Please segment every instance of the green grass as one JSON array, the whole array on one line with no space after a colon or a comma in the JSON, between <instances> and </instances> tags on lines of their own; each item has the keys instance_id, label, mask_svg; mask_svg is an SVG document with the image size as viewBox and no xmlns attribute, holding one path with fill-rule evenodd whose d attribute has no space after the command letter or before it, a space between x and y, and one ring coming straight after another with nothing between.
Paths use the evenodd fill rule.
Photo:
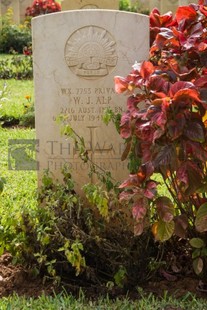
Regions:
<instances>
[{"instance_id":1,"label":"green grass","mask_svg":"<svg viewBox=\"0 0 207 310\"><path fill-rule=\"evenodd\" d=\"M3 193L0 196L0 205L4 208L10 208L11 211L17 210L24 205L28 208L30 208L36 204L36 197L35 193L37 186L37 173L34 171L23 171L9 170L8 162L9 142L10 139L31 139L35 138L35 131L28 129L4 129L0 128L0 137L1 135L0 144L0 150L1 154L0 159L0 176L5 178L6 182ZM0 209L0 213L4 209Z\"/></svg>"},{"instance_id":2,"label":"green grass","mask_svg":"<svg viewBox=\"0 0 207 310\"><path fill-rule=\"evenodd\" d=\"M11 296L7 298L2 298L0 301L0 309L3 310L71 310L88 310L92 309L97 310L163 310L167 309L176 310L206 310L206 301L201 299L197 299L191 295L187 295L184 298L176 300L168 296L167 296L162 299L155 298L152 294L148 295L147 297L143 296L139 300L133 301L127 298L121 299L117 299L113 301L108 298L100 299L96 301L88 300L82 295L77 299L69 295L61 294L54 297L42 295L36 299L32 298L18 297L17 295Z\"/></svg>"},{"instance_id":3,"label":"green grass","mask_svg":"<svg viewBox=\"0 0 207 310\"><path fill-rule=\"evenodd\" d=\"M10 58L14 57L13 56L12 54L6 54L0 53L0 61L3 60Z\"/></svg>"},{"instance_id":4,"label":"green grass","mask_svg":"<svg viewBox=\"0 0 207 310\"><path fill-rule=\"evenodd\" d=\"M24 112L24 105L28 103L27 98L26 100L25 96L31 96L32 101L34 99L33 82L32 80L16 80L13 79L9 80L0 80L0 89L1 91L6 83L6 89L5 100L1 101L0 110L0 116L2 116L6 115L12 117L19 118Z\"/></svg>"}]
</instances>

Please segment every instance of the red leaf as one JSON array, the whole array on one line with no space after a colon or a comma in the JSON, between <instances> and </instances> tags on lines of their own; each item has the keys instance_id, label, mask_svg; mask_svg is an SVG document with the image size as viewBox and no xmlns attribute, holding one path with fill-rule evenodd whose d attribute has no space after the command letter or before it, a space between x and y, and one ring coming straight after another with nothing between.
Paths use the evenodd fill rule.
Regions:
<instances>
[{"instance_id":1,"label":"red leaf","mask_svg":"<svg viewBox=\"0 0 207 310\"><path fill-rule=\"evenodd\" d=\"M147 199L145 198L143 198L139 200L133 205L132 210L132 214L134 219L138 222L141 220L143 220L147 212Z\"/></svg>"},{"instance_id":2,"label":"red leaf","mask_svg":"<svg viewBox=\"0 0 207 310\"><path fill-rule=\"evenodd\" d=\"M189 6L181 6L180 8L179 6L176 12L175 17L178 23L179 23L184 20L187 21L185 20L191 21L195 20L197 16L197 13L195 9Z\"/></svg>"},{"instance_id":3,"label":"red leaf","mask_svg":"<svg viewBox=\"0 0 207 310\"><path fill-rule=\"evenodd\" d=\"M157 198L155 202L157 209L158 214L161 220L165 222L171 222L173 220L174 216L174 206L170 199L167 197L164 196L162 197Z\"/></svg>"},{"instance_id":4,"label":"red leaf","mask_svg":"<svg viewBox=\"0 0 207 310\"><path fill-rule=\"evenodd\" d=\"M198 51L201 52L206 51L207 49L207 43L203 42L201 42L198 46Z\"/></svg>"},{"instance_id":5,"label":"red leaf","mask_svg":"<svg viewBox=\"0 0 207 310\"><path fill-rule=\"evenodd\" d=\"M127 100L127 108L130 113L132 117L135 117L138 111L138 107L137 106L139 102L143 100L143 96L141 95L138 95L134 96L130 96Z\"/></svg>"},{"instance_id":6,"label":"red leaf","mask_svg":"<svg viewBox=\"0 0 207 310\"><path fill-rule=\"evenodd\" d=\"M180 81L178 82L177 82L171 85L169 93L170 96L173 97L180 91L187 89L187 90L191 89L195 89L195 88L194 84L190 82Z\"/></svg>"},{"instance_id":7,"label":"red leaf","mask_svg":"<svg viewBox=\"0 0 207 310\"><path fill-rule=\"evenodd\" d=\"M165 131L160 128L159 128L154 132L153 139L153 143L157 140L164 135Z\"/></svg>"},{"instance_id":8,"label":"red leaf","mask_svg":"<svg viewBox=\"0 0 207 310\"><path fill-rule=\"evenodd\" d=\"M200 6L200 10L206 17L207 15L207 5L206 0L203 1L204 3L205 4Z\"/></svg>"},{"instance_id":9,"label":"red leaf","mask_svg":"<svg viewBox=\"0 0 207 310\"><path fill-rule=\"evenodd\" d=\"M155 130L154 129L150 124L150 122L145 122L138 120L136 123L135 132L136 136L140 139L148 142L152 142L153 140L153 135Z\"/></svg>"},{"instance_id":10,"label":"red leaf","mask_svg":"<svg viewBox=\"0 0 207 310\"><path fill-rule=\"evenodd\" d=\"M169 166L174 167L177 160L176 150L175 149L175 145L171 145L171 144L169 145L165 145L161 147L159 151L156 155L153 162L155 168L159 169L162 166L168 167Z\"/></svg>"},{"instance_id":11,"label":"red leaf","mask_svg":"<svg viewBox=\"0 0 207 310\"><path fill-rule=\"evenodd\" d=\"M129 112L122 114L122 116L120 126L120 134L122 138L126 139L130 137L131 135L131 127L130 123L131 117Z\"/></svg>"},{"instance_id":12,"label":"red leaf","mask_svg":"<svg viewBox=\"0 0 207 310\"><path fill-rule=\"evenodd\" d=\"M160 22L159 18L160 14L159 10L156 8L154 8L150 14L150 27L160 27Z\"/></svg>"},{"instance_id":13,"label":"red leaf","mask_svg":"<svg viewBox=\"0 0 207 310\"><path fill-rule=\"evenodd\" d=\"M178 237L183 238L187 237L186 236L186 232L188 227L188 220L187 216L183 214L183 215L176 216L174 219L175 225L175 233Z\"/></svg>"},{"instance_id":14,"label":"red leaf","mask_svg":"<svg viewBox=\"0 0 207 310\"><path fill-rule=\"evenodd\" d=\"M197 90L193 89L182 89L184 90L179 90L175 95L173 99L173 100L178 102L179 101L190 99L194 101L199 102L201 103L201 99L199 98L199 94Z\"/></svg>"},{"instance_id":15,"label":"red leaf","mask_svg":"<svg viewBox=\"0 0 207 310\"><path fill-rule=\"evenodd\" d=\"M115 90L118 94L122 93L128 89L128 81L124 78L119 76L115 76L114 78L115 86Z\"/></svg>"},{"instance_id":16,"label":"red leaf","mask_svg":"<svg viewBox=\"0 0 207 310\"><path fill-rule=\"evenodd\" d=\"M161 128L164 132L165 128L165 126L167 122L166 107L168 107L168 102L165 100L163 100L162 107L162 111L160 113L156 113L152 118L151 121L155 123L154 124Z\"/></svg>"},{"instance_id":17,"label":"red leaf","mask_svg":"<svg viewBox=\"0 0 207 310\"><path fill-rule=\"evenodd\" d=\"M207 86L207 75L203 76L195 80L194 85L198 87L202 87Z\"/></svg>"},{"instance_id":18,"label":"red leaf","mask_svg":"<svg viewBox=\"0 0 207 310\"><path fill-rule=\"evenodd\" d=\"M194 24L191 29L190 37L199 38L200 38L203 32L203 26L201 22L198 22Z\"/></svg>"},{"instance_id":19,"label":"red leaf","mask_svg":"<svg viewBox=\"0 0 207 310\"><path fill-rule=\"evenodd\" d=\"M141 155L142 163L144 164L150 162L152 158L152 153L151 149L152 143L150 142L143 141L140 143Z\"/></svg>"},{"instance_id":20,"label":"red leaf","mask_svg":"<svg viewBox=\"0 0 207 310\"><path fill-rule=\"evenodd\" d=\"M166 45L166 41L170 41L168 40L173 39L173 34L172 30L171 30L167 28L163 28L162 31L157 34L156 39L155 41L158 48L161 49Z\"/></svg>"},{"instance_id":21,"label":"red leaf","mask_svg":"<svg viewBox=\"0 0 207 310\"><path fill-rule=\"evenodd\" d=\"M205 129L201 121L200 123L199 120L192 120L187 123L183 133L187 138L193 141L201 143L205 141Z\"/></svg>"},{"instance_id":22,"label":"red leaf","mask_svg":"<svg viewBox=\"0 0 207 310\"><path fill-rule=\"evenodd\" d=\"M202 182L202 173L201 171L195 162L188 160L181 165L177 171L176 176L176 183L177 181L180 186L181 190L187 195L191 195L192 194L201 186Z\"/></svg>"},{"instance_id":23,"label":"red leaf","mask_svg":"<svg viewBox=\"0 0 207 310\"><path fill-rule=\"evenodd\" d=\"M124 188L137 187L139 184L138 178L136 174L130 174L128 179L123 182L119 187L120 188Z\"/></svg>"},{"instance_id":24,"label":"red leaf","mask_svg":"<svg viewBox=\"0 0 207 310\"><path fill-rule=\"evenodd\" d=\"M151 13L150 16L150 27L160 27L169 26L171 25L173 20L173 16L172 12L167 12L166 14L162 15L160 15L160 13L158 9L156 8L154 8Z\"/></svg>"},{"instance_id":25,"label":"red leaf","mask_svg":"<svg viewBox=\"0 0 207 310\"><path fill-rule=\"evenodd\" d=\"M155 69L154 70L154 65L149 61L145 61L141 64L140 75L141 75L144 80L145 78L145 80L149 78L149 76L153 73Z\"/></svg>"},{"instance_id":26,"label":"red leaf","mask_svg":"<svg viewBox=\"0 0 207 310\"><path fill-rule=\"evenodd\" d=\"M200 143L195 142L187 140L185 141L183 141L183 147L184 151L186 154L186 156L190 156L198 159L204 162L206 162L207 160L207 152L202 146Z\"/></svg>"},{"instance_id":27,"label":"red leaf","mask_svg":"<svg viewBox=\"0 0 207 310\"><path fill-rule=\"evenodd\" d=\"M130 201L132 197L134 194L131 190L131 192L127 191L122 191L119 196L119 201L121 202L126 201Z\"/></svg>"},{"instance_id":28,"label":"red leaf","mask_svg":"<svg viewBox=\"0 0 207 310\"><path fill-rule=\"evenodd\" d=\"M186 123L186 119L184 114L182 113L180 113L176 115L176 119L174 120L169 120L167 123L167 125L168 133L172 140L174 140L181 136L183 134L183 130Z\"/></svg>"},{"instance_id":29,"label":"red leaf","mask_svg":"<svg viewBox=\"0 0 207 310\"><path fill-rule=\"evenodd\" d=\"M142 182L145 180L148 180L150 178L154 171L153 167L151 163L152 162L147 161L147 163L141 165L139 168L138 175L137 173L139 181ZM141 179L139 175L140 175L140 171L141 173L141 174L145 177Z\"/></svg>"},{"instance_id":30,"label":"red leaf","mask_svg":"<svg viewBox=\"0 0 207 310\"><path fill-rule=\"evenodd\" d=\"M149 180L150 181L146 182L146 186L144 192L144 196L148 198L149 199L153 199L155 196L157 192L157 183L153 181Z\"/></svg>"}]
</instances>

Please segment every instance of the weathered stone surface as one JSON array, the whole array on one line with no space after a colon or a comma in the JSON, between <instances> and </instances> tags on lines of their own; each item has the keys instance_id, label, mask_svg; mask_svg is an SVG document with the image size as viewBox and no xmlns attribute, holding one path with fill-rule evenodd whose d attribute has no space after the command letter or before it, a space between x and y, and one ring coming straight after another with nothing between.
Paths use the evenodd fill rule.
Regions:
<instances>
[{"instance_id":1,"label":"weathered stone surface","mask_svg":"<svg viewBox=\"0 0 207 310\"><path fill-rule=\"evenodd\" d=\"M62 9L63 11L68 10L87 9L117 9L118 11L119 5L119 0L78 0L63 0L61 3Z\"/></svg>"},{"instance_id":2,"label":"weathered stone surface","mask_svg":"<svg viewBox=\"0 0 207 310\"><path fill-rule=\"evenodd\" d=\"M72 174L79 190L85 183L96 181L88 177L88 164L84 164L79 158L72 140L60 136L60 128L55 119L60 114L68 115L68 120L78 135L84 137L85 142L90 158L103 169L111 171L114 178L122 181L128 174L126 162L121 162L121 157L124 147L123 142L112 123L107 127L102 120L103 111L108 107L115 112L121 112L125 110L127 97L115 94L114 87L114 75L124 76L128 74L134 62L148 58L149 42L149 28L147 16L126 12L102 10L80 11L70 11L37 17L32 20L35 93L36 124L37 138L39 139L40 147L38 158L40 168L39 175L40 180L44 169L48 169L53 172L55 178L60 178L61 167L66 163L72 170Z\"/></svg>"}]
</instances>

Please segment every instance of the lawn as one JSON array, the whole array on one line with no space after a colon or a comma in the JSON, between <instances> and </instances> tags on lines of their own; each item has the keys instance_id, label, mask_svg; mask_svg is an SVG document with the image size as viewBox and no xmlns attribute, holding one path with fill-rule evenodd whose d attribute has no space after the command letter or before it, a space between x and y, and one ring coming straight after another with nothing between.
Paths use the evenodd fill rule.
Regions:
<instances>
[{"instance_id":1,"label":"lawn","mask_svg":"<svg viewBox=\"0 0 207 310\"><path fill-rule=\"evenodd\" d=\"M108 298L102 298L95 301L86 299L82 293L81 293L79 298L75 298L72 296L64 293L52 297L43 295L36 299L30 298L20 297L16 295L5 298L0 299L0 309L3 310L48 310L80 310L78 309L87 310L93 309L96 310L206 310L206 301L201 299L196 299L193 295L188 294L181 299L174 299L166 294L163 299L159 299L153 296L153 294L146 296L143 294L140 299L135 301L131 300L127 297L120 299L111 300Z\"/></svg>"},{"instance_id":2,"label":"lawn","mask_svg":"<svg viewBox=\"0 0 207 310\"><path fill-rule=\"evenodd\" d=\"M1 153L0 164L0 175L6 179L6 182L3 193L0 196L0 204L3 208L0 209L0 213L6 208L10 208L11 212L15 212L19 209L24 205L29 208L30 208L36 204L37 174L35 171L23 171L9 170L8 160L12 161L9 157L9 143L11 139L35 139L35 129L22 129L18 128L2 129L1 127L0 132L1 137L0 144ZM13 166L11 168L15 169ZM13 162L10 163L13 165Z\"/></svg>"},{"instance_id":3,"label":"lawn","mask_svg":"<svg viewBox=\"0 0 207 310\"><path fill-rule=\"evenodd\" d=\"M5 100L1 100L0 111L0 117L2 117L6 116L12 118L10 117L19 118L24 112L24 107L28 102L28 101L25 96L30 96L32 100L34 99L33 88L33 81L31 80L16 80L12 79L10 80L0 80L0 90L5 89L6 93L5 96Z\"/></svg>"}]
</instances>

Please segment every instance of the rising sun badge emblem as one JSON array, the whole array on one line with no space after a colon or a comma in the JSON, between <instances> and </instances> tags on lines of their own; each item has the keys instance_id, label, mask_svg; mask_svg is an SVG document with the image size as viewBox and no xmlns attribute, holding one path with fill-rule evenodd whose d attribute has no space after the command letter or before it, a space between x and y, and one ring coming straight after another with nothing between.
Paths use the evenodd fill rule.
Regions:
<instances>
[{"instance_id":1,"label":"rising sun badge emblem","mask_svg":"<svg viewBox=\"0 0 207 310\"><path fill-rule=\"evenodd\" d=\"M106 30L102 28L95 26L88 26L79 29L74 32L69 38L66 43L65 48L65 59L68 66L73 73L80 77L88 79L94 79L99 77L103 77L109 74L116 65L117 63L116 43L111 34Z\"/></svg>"}]
</instances>

